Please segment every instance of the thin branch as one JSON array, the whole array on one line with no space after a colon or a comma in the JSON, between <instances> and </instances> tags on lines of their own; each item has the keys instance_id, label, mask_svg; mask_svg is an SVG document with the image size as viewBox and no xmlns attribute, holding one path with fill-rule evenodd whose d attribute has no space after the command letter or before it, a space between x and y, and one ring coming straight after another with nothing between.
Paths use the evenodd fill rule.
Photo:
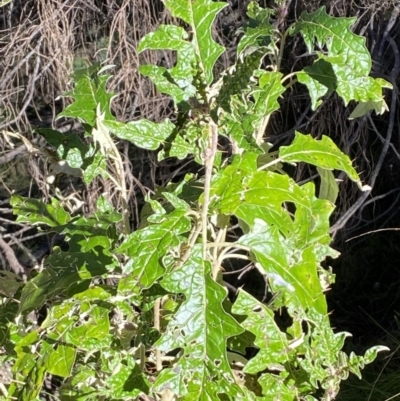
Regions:
<instances>
[{"instance_id":1,"label":"thin branch","mask_svg":"<svg viewBox=\"0 0 400 401\"><path fill-rule=\"evenodd\" d=\"M7 242L6 243L0 235L0 248L2 251L10 267L13 272L23 277L24 282L26 282L27 278L27 269L26 269L21 265L16 257L14 252Z\"/></svg>"}]
</instances>

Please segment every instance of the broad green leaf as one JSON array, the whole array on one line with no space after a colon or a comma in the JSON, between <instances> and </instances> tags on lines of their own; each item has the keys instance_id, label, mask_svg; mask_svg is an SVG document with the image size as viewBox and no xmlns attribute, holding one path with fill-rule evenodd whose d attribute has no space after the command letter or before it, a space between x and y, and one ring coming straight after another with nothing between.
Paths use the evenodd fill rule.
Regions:
<instances>
[{"instance_id":1,"label":"broad green leaf","mask_svg":"<svg viewBox=\"0 0 400 401\"><path fill-rule=\"evenodd\" d=\"M69 96L75 99L75 102L65 108L58 116L58 118L63 117L77 118L80 121L88 124L92 127L94 126L96 117L96 111L99 107L100 113L104 113L104 115L106 120L115 120L115 119L110 110L110 104L114 94L107 92L106 87L109 76L107 75L97 75L95 79L88 75L84 75L78 78L72 91L67 93L63 96Z\"/></svg>"},{"instance_id":2,"label":"broad green leaf","mask_svg":"<svg viewBox=\"0 0 400 401\"><path fill-rule=\"evenodd\" d=\"M279 155L284 161L289 163L300 162L305 162L327 170L339 170L345 172L351 180L355 181L360 186L362 185L356 171L353 167L350 158L342 152L340 150L330 138L326 136L322 136L321 140L314 139L311 135L303 135L297 132L296 131L294 140L291 145L282 147L280 148Z\"/></svg>"},{"instance_id":3,"label":"broad green leaf","mask_svg":"<svg viewBox=\"0 0 400 401\"><path fill-rule=\"evenodd\" d=\"M78 251L87 252L96 246L99 245L107 249L111 248L111 245L118 239L118 235L116 231L116 223L121 222L121 215L115 211L103 213L99 212L92 217L82 217L76 218L64 225L60 225L56 229L57 232L68 235L74 239L69 241L70 251Z\"/></svg>"},{"instance_id":4,"label":"broad green leaf","mask_svg":"<svg viewBox=\"0 0 400 401\"><path fill-rule=\"evenodd\" d=\"M311 100L311 105L313 110L316 110L322 103L321 98L328 93L328 89L322 84L317 80L314 79L308 74L304 71L301 71L296 74L299 82L307 86Z\"/></svg>"},{"instance_id":5,"label":"broad green leaf","mask_svg":"<svg viewBox=\"0 0 400 401\"><path fill-rule=\"evenodd\" d=\"M162 280L161 284L167 291L184 294L185 299L169 323L166 331L156 345L161 350L167 352L177 349L182 349L182 355L173 368L164 369L157 378L154 390L158 392L167 389L184 401L204 400L214 400L218 399L217 393L225 394L232 400L238 400L242 392L236 383L226 355L226 344L227 338L240 334L243 330L240 326L222 307L222 303L226 295L225 289L211 279L211 264L203 260L202 249L201 245L195 245L189 259L181 268L170 273Z\"/></svg>"},{"instance_id":6,"label":"broad green leaf","mask_svg":"<svg viewBox=\"0 0 400 401\"><path fill-rule=\"evenodd\" d=\"M121 139L127 140L135 144L136 146L151 150L157 149L171 135L174 128L174 126L167 118L164 122L156 123L143 119L141 120L132 122L124 123L111 120L104 120L103 123L114 135Z\"/></svg>"},{"instance_id":7,"label":"broad green leaf","mask_svg":"<svg viewBox=\"0 0 400 401\"><path fill-rule=\"evenodd\" d=\"M352 100L363 102L372 102L376 104L382 102L382 89L392 86L382 79L375 79L369 76L372 64L370 55L366 46L364 38L353 33L350 28L355 22L355 18L332 17L327 14L324 6L317 11L310 14L303 12L299 19L293 26L291 33L295 34L301 31L309 51L314 52L315 43L319 49L326 47L326 55L319 51L317 60L313 65L305 67L298 75L299 81L307 85L312 101L313 110L321 103L320 97L335 90L343 99L346 106Z\"/></svg>"},{"instance_id":8,"label":"broad green leaf","mask_svg":"<svg viewBox=\"0 0 400 401\"><path fill-rule=\"evenodd\" d=\"M269 171L255 171L257 164L257 160L253 158L253 162L243 169L246 164L239 165L234 163L215 176L212 185L212 197L211 210L228 215L234 215L246 223L249 227L253 227L256 219L260 219L278 228L283 235L290 240L294 247L305 249L311 244L326 245L331 242L329 235L329 218L333 208L331 203L315 198L315 187L312 182L300 187L288 176ZM295 210L294 216L284 204L288 202L292 203ZM248 152L243 159L248 159L250 154Z\"/></svg>"},{"instance_id":9,"label":"broad green leaf","mask_svg":"<svg viewBox=\"0 0 400 401\"><path fill-rule=\"evenodd\" d=\"M10 203L13 208L13 213L18 215L17 222L25 222L33 224L44 224L51 227L54 227L65 224L71 219L70 215L65 211L56 198L51 198L51 204L46 204L41 201L31 198L24 198L18 195L12 195Z\"/></svg>"},{"instance_id":10,"label":"broad green leaf","mask_svg":"<svg viewBox=\"0 0 400 401\"><path fill-rule=\"evenodd\" d=\"M76 347L90 349L99 347L100 349L105 345L101 343L105 340L106 344L110 342L109 334L110 330L110 326L109 315L113 305L108 306L104 303L97 305L90 302L83 302L80 306L79 314L80 314L79 324L76 324L70 328L65 334L66 341L75 345Z\"/></svg>"},{"instance_id":11,"label":"broad green leaf","mask_svg":"<svg viewBox=\"0 0 400 401\"><path fill-rule=\"evenodd\" d=\"M259 171L244 177L240 175L234 167L230 166L225 170L223 177L215 181L215 186L213 185L215 189L216 200L214 205L219 209L221 213L230 214L235 213L237 208L242 204L248 204L262 206L268 205L272 208L277 208L281 207L283 202L292 202L306 207L310 207L309 200L304 198L304 194L302 190L293 180L286 176L271 172Z\"/></svg>"},{"instance_id":12,"label":"broad green leaf","mask_svg":"<svg viewBox=\"0 0 400 401\"><path fill-rule=\"evenodd\" d=\"M178 82L172 79L171 74L165 67L150 65L144 65L140 66L139 70L141 74L150 78L152 82L154 82L158 90L162 93L170 95L176 104L187 100L191 97L195 95L195 88L189 83L185 81L193 75L186 76L186 80L182 83L186 86L183 89L178 86Z\"/></svg>"},{"instance_id":13,"label":"broad green leaf","mask_svg":"<svg viewBox=\"0 0 400 401\"><path fill-rule=\"evenodd\" d=\"M104 178L108 178L109 176L108 172L107 171L107 158L100 152L96 152L94 156L94 158L91 162L86 168L83 175L86 184L90 184L93 180L95 178L98 176L102 176Z\"/></svg>"},{"instance_id":14,"label":"broad green leaf","mask_svg":"<svg viewBox=\"0 0 400 401\"><path fill-rule=\"evenodd\" d=\"M170 49L177 52L177 62L175 66L169 70L163 67L148 65L142 66L138 69L143 75L147 76L153 81L160 92L170 95L176 104L188 100L196 94L196 89L192 83L195 73L196 57L194 47L188 40L188 34L183 28L171 25L160 25L156 31L148 34L140 41L138 51L141 52L147 49L158 50Z\"/></svg>"},{"instance_id":15,"label":"broad green leaf","mask_svg":"<svg viewBox=\"0 0 400 401\"><path fill-rule=\"evenodd\" d=\"M65 279L68 283L70 279L69 276L74 274L82 280L85 280L94 277L99 277L117 267L119 262L107 250L100 247L94 248L89 252L80 252L81 247L79 243L74 243L70 239L69 244L70 247L68 251L64 252L57 247L52 253L46 260L46 261L57 273L60 283Z\"/></svg>"},{"instance_id":16,"label":"broad green leaf","mask_svg":"<svg viewBox=\"0 0 400 401\"><path fill-rule=\"evenodd\" d=\"M127 275L119 282L119 291L123 293L137 293L143 289L148 288L163 274L165 267L162 258L186 241L183 235L190 230L191 226L190 220L185 216L186 210L179 209L165 216L161 216L158 224L153 224L132 233L122 244L116 251L127 256L130 258L123 272Z\"/></svg>"},{"instance_id":17,"label":"broad green leaf","mask_svg":"<svg viewBox=\"0 0 400 401\"><path fill-rule=\"evenodd\" d=\"M316 259L312 248L307 248L297 257L298 251L290 248L290 243L282 237L274 226L269 227L263 221L257 220L253 228L249 233L244 235L239 239L238 243L248 246L254 254L258 263L256 266L262 275L268 280L273 292L284 291L288 299L296 306L304 309L315 308L319 313L323 315L327 313L327 307L318 276Z\"/></svg>"},{"instance_id":18,"label":"broad green leaf","mask_svg":"<svg viewBox=\"0 0 400 401\"><path fill-rule=\"evenodd\" d=\"M212 26L217 14L228 4L209 0L165 0L164 4L170 11L173 16L181 19L187 23L191 28L193 37L192 42L198 62L200 68L202 72L204 81L208 86L213 82L213 69L216 62L219 57L224 51L223 47L215 42L212 36Z\"/></svg>"},{"instance_id":19,"label":"broad green leaf","mask_svg":"<svg viewBox=\"0 0 400 401\"><path fill-rule=\"evenodd\" d=\"M327 47L328 56L345 56L343 61L348 63L352 68L356 69L359 75L368 75L371 69L371 57L365 43L365 38L351 32L350 27L356 22L356 17L348 18L341 17L337 18L329 16L326 12L325 7L322 7L314 13L303 12L291 30L291 34L301 33L308 48L309 52L313 52L315 42L319 48Z\"/></svg>"},{"instance_id":20,"label":"broad green leaf","mask_svg":"<svg viewBox=\"0 0 400 401\"><path fill-rule=\"evenodd\" d=\"M55 350L51 352L47 361L47 365L46 369L48 373L59 376L65 378L70 376L73 366L75 362L76 354L77 353L76 348L69 345L63 344L58 344Z\"/></svg>"},{"instance_id":21,"label":"broad green leaf","mask_svg":"<svg viewBox=\"0 0 400 401\"><path fill-rule=\"evenodd\" d=\"M320 185L319 198L321 199L325 199L331 202L331 203L335 204L339 192L339 188L334 175L331 171L317 166L317 170L320 176L321 181Z\"/></svg>"},{"instance_id":22,"label":"broad green leaf","mask_svg":"<svg viewBox=\"0 0 400 401\"><path fill-rule=\"evenodd\" d=\"M256 356L250 360L244 368L244 372L254 374L267 370L274 370L279 366L283 367L284 364L289 361L289 354L291 351L288 347L289 342L285 333L281 332L275 321L274 313L263 304L244 291L239 289L238 297L232 308L232 313L246 316L246 318L241 324L244 328L252 333L256 336L254 344L259 350Z\"/></svg>"}]
</instances>

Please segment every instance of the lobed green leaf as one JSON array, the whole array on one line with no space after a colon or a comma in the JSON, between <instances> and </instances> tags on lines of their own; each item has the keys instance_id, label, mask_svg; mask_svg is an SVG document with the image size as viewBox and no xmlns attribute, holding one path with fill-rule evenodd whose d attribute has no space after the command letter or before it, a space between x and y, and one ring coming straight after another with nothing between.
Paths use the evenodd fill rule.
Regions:
<instances>
[{"instance_id":1,"label":"lobed green leaf","mask_svg":"<svg viewBox=\"0 0 400 401\"><path fill-rule=\"evenodd\" d=\"M298 21L291 28L291 34L301 33L310 53L314 51L315 44L318 48L318 58L313 65L307 67L302 71L298 73L298 81L307 85L312 101L312 106L314 110L321 102L320 98L327 93L335 91L343 98L345 105L354 100L365 103L371 102L375 105L383 102L382 93L383 88L391 87L390 83L380 79L374 79L368 76L371 70L371 57L365 44L366 39L351 32L350 28L355 22L356 18L332 17L327 14L324 6L312 14L303 11ZM357 115L361 115L358 110Z\"/></svg>"},{"instance_id":2,"label":"lobed green leaf","mask_svg":"<svg viewBox=\"0 0 400 401\"><path fill-rule=\"evenodd\" d=\"M330 138L326 136L322 136L321 140L316 140L310 135L303 135L297 132L295 134L295 138L291 145L282 147L280 148L279 155L283 160L290 163L297 162L305 162L327 170L339 170L345 172L349 178L357 183L361 188L361 183L357 173L353 166L349 157L342 152L340 150Z\"/></svg>"},{"instance_id":3,"label":"lobed green leaf","mask_svg":"<svg viewBox=\"0 0 400 401\"><path fill-rule=\"evenodd\" d=\"M185 401L204 400L213 400L218 398L217 394L225 394L234 401L243 393L237 385L226 355L226 341L230 337L240 334L243 330L240 326L222 307L222 303L226 295L226 291L211 278L211 267L209 262L203 260L201 245L195 245L189 259L181 268L170 273L161 281L162 286L171 293L184 293L185 299L169 323L166 331L156 345L160 350L167 352L177 349L182 349L182 355L173 369L164 369L157 378L154 389L158 392L167 389Z\"/></svg>"},{"instance_id":4,"label":"lobed green leaf","mask_svg":"<svg viewBox=\"0 0 400 401\"><path fill-rule=\"evenodd\" d=\"M63 96L69 96L75 99L74 103L68 106L59 114L57 118L66 117L75 118L82 122L86 123L93 127L96 119L96 110L99 107L101 113L105 113L105 119L110 120L115 120L115 119L110 110L110 104L114 94L107 92L106 87L109 76L107 75L98 75L94 78L86 74L77 78L73 91L67 93Z\"/></svg>"},{"instance_id":5,"label":"lobed green leaf","mask_svg":"<svg viewBox=\"0 0 400 401\"><path fill-rule=\"evenodd\" d=\"M217 2L209 0L165 0L165 5L170 11L173 16L181 19L187 23L192 28L192 43L197 59L198 64L201 70L206 85L210 85L213 80L213 69L216 62L219 57L223 52L224 48L215 42L212 36L212 25L218 13L227 6L227 3Z\"/></svg>"}]
</instances>

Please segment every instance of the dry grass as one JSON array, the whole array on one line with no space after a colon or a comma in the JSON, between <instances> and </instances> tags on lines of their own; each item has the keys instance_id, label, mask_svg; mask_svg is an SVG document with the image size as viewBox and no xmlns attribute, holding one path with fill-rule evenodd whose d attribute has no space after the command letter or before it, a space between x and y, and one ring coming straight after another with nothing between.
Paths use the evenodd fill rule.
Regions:
<instances>
[{"instance_id":1,"label":"dry grass","mask_svg":"<svg viewBox=\"0 0 400 401\"><path fill-rule=\"evenodd\" d=\"M111 106L118 120L127 121L145 117L157 122L172 114L169 99L157 92L152 84L137 72L139 64L148 63L171 66L175 63L174 54L166 51L137 53L138 41L147 33L152 31L160 24L174 22L160 0L114 0L89 2L81 0L15 0L0 11L0 130L5 128L21 132L32 138L32 126L61 126L53 119L65 106L68 99L58 97L71 88L69 78L74 69L96 62L114 65L108 89L119 94ZM365 205L374 205L390 190L381 185L378 190L377 175L387 165L383 162L389 157L391 166L400 166L399 154L393 151L400 143L396 130L387 131L391 119L397 123L397 115L393 114L374 119L375 129L367 118L352 123L347 120L349 112L337 97L331 96L318 111L312 112L309 107L309 100L304 88L298 85L282 99L282 110L274 115L267 133L270 140L278 144L287 143L293 135L294 129L317 136L328 133L346 153L350 154L366 182L376 184L373 196L362 200L357 189L345 180L336 212L336 220L344 219L336 231L338 240L382 222L376 214L371 218L365 218ZM354 30L365 35L374 60L374 75L391 79L397 56L391 47L398 37L399 25L394 0L379 2L371 0L352 1L332 0L327 2L298 0L287 2L288 12L286 27L305 10L309 12L316 10L323 3L331 14L338 16L358 16ZM143 199L143 193L166 181L181 165L174 161L158 164L152 153L139 151L129 144L124 149L131 194ZM231 0L217 20L214 37L228 49L219 62L218 69L222 70L231 64L234 58L235 30L245 22L246 1ZM301 57L306 51L300 37L289 41L283 65L284 72L296 71L311 60ZM94 199L100 189L110 189L105 183L97 182L87 198ZM3 162L10 150L7 143L2 143L4 151L0 158ZM309 174L308 170L298 170L297 179L303 179ZM270 0L259 0L261 6L272 6ZM40 171L42 167L33 160L32 170ZM349 210L359 200L357 208ZM391 218L390 213L386 213L384 219ZM398 100L387 99L389 104ZM133 211L137 215L137 203Z\"/></svg>"}]
</instances>

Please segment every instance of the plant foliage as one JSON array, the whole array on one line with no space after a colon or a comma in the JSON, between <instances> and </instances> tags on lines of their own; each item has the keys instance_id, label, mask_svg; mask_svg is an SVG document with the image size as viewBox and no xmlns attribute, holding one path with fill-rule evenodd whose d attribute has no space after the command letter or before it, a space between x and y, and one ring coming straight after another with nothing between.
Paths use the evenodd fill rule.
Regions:
<instances>
[{"instance_id":1,"label":"plant foliage","mask_svg":"<svg viewBox=\"0 0 400 401\"><path fill-rule=\"evenodd\" d=\"M320 266L324 259L338 255L330 246L329 222L338 190L332 170L341 170L364 190L350 160L327 136L317 139L297 132L292 144L272 153L262 139L271 114L279 108L279 96L297 81L307 86L313 107L318 107L326 94L335 91L347 103L352 100L360 103L357 116L373 109L381 112L387 108L381 91L390 84L370 77L371 60L363 39L350 31L354 19L329 17L323 8L311 14L304 13L286 32L279 33L271 21L275 10L262 9L253 1L248 8L249 24L241 29L236 63L221 74L216 74L216 62L225 49L212 38L212 24L226 3L203 0L164 0L166 8L190 29L164 24L141 40L138 52L170 49L177 53L173 68L144 64L140 70L164 93L170 95L178 116L176 124L167 119L159 123L143 120L125 123L117 122L109 110L113 95L106 90L107 74L88 70L76 74L74 91L66 95L75 99L60 115L77 119L84 125L89 142L48 129L39 132L56 150L59 160L79 171L88 184L99 174L113 182L123 208L116 211L103 195L98 199L96 212L89 216L67 211L55 197L49 203L13 195L12 204L18 222L28 222L64 236L68 248L55 247L42 268L33 270L26 284L7 275L10 286L0 288L2 304L0 344L7 349L14 379L6 389L6 398L25 401L38 400L44 380L50 374L60 379L59 394L60 400L132 400L144 394L158 399L191 401L204 400L333 400L350 372L357 374L385 347L372 347L364 356L348 355L342 350L348 333L335 333L330 324L325 293L335 278L331 271ZM115 142L125 139L146 150L158 149L159 159L192 155L204 169L204 176L187 176L179 183L160 188L144 209L140 229L131 232L123 162ZM241 288L228 298L222 264L227 259L250 261L265 281L268 303ZM302 70L285 76L279 69L287 35L301 34L315 62ZM317 167L321 175L319 197L314 182L299 184L285 172L285 164L306 163ZM232 151L227 157L217 142L224 135L230 142ZM279 319L280 314L288 315L285 322Z\"/></svg>"}]
</instances>

